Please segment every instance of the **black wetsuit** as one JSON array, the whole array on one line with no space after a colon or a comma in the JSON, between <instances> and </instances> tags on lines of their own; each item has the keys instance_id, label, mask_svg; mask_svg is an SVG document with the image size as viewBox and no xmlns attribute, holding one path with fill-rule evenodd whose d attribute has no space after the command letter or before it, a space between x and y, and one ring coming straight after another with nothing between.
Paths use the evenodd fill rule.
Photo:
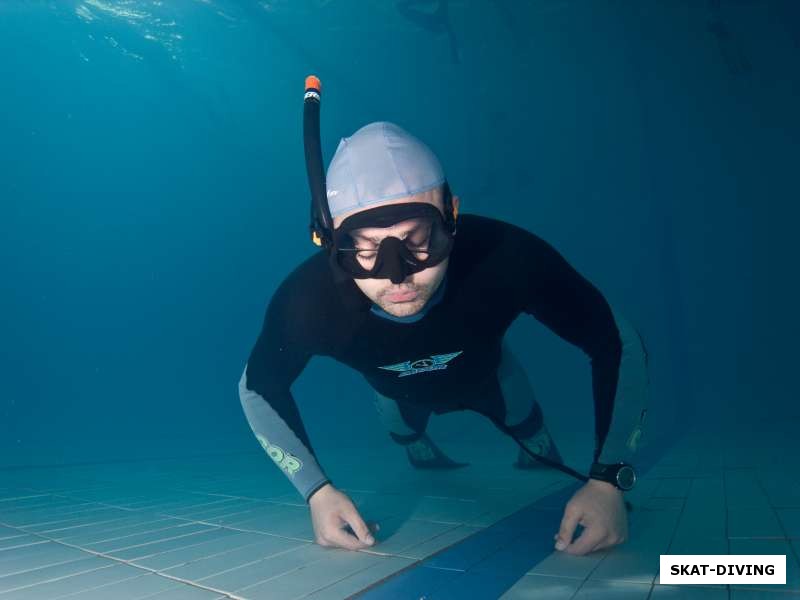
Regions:
<instances>
[{"instance_id":1,"label":"black wetsuit","mask_svg":"<svg viewBox=\"0 0 800 600\"><path fill-rule=\"evenodd\" d=\"M616 435L613 446L600 462L622 461L629 435L642 421L646 386L645 357L639 336L610 307L600 292L543 239L521 228L492 218L464 214L459 217L457 235L447 268L446 283L441 300L416 322L398 322L375 315L371 303L351 280L336 281L323 250L300 264L280 285L269 305L261 333L252 351L240 383L240 396L248 419L259 441L306 499L328 480L317 462L290 388L313 354L328 356L359 371L376 391L399 402L423 405L438 413L468 408L503 419L503 406L497 374L503 336L520 313L527 312L565 340L581 348L590 357L595 414L595 460L599 460L610 431ZM625 412L613 410L621 398L621 376L627 377ZM620 365L628 364L626 376Z\"/></svg>"}]
</instances>

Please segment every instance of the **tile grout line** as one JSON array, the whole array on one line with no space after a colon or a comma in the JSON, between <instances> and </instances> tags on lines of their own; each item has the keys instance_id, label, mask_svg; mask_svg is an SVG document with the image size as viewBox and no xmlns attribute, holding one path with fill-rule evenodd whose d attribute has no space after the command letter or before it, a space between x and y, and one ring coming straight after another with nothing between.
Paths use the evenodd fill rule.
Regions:
<instances>
[{"instance_id":1,"label":"tile grout line","mask_svg":"<svg viewBox=\"0 0 800 600\"><path fill-rule=\"evenodd\" d=\"M666 549L666 554L668 554L673 544L687 505L689 495L694 484L695 478L690 476L690 479L689 489L686 494L682 499L682 503L678 517L675 522L675 526L674 528ZM655 591L660 574L660 565L651 582L650 588L646 600L651 600L652 597Z\"/></svg>"},{"instance_id":2,"label":"tile grout line","mask_svg":"<svg viewBox=\"0 0 800 600\"><path fill-rule=\"evenodd\" d=\"M218 589L172 575L134 563L132 561L115 557L105 553L88 549L61 541L35 532L27 531L25 529L13 526L9 527L60 545L84 552L88 554L132 567L139 570L181 583L225 596L234 600L246 600L230 592L226 592ZM32 587L42 582L37 583L17 589L23 589L26 587ZM90 589L98 589L106 586L98 586ZM118 581L111 584L105 584L111 586ZM9 526L1 522L1 525Z\"/></svg>"},{"instance_id":3,"label":"tile grout line","mask_svg":"<svg viewBox=\"0 0 800 600\"><path fill-rule=\"evenodd\" d=\"M186 525L192 524L203 525L215 529L223 529L243 533L251 533L303 543L313 543L313 540L302 538L271 533L252 529L246 529L230 525L214 523L210 521L200 520L170 514L156 511L153 511L153 515L177 520L186 521ZM487 527L470 525L462 522L438 521L427 519L412 519L408 520L423 522L431 522L446 525L450 525L453 527L439 535L443 535L461 526L468 526L483 530ZM405 558L407 559L416 560L416 558L400 554L390 553L385 553L369 550L363 550L363 553L389 557ZM97 504L101 504L110 508L116 508L134 513L138 510L114 505L97 502ZM285 504L267 501L255 498L242 498L241 499L252 500L262 502L276 506L286 506ZM491 512L491 510L487 510L474 518L478 518ZM58 495L67 499L73 499L72 497L64 495ZM159 530L150 530L139 533L146 533ZM432 540L428 540L415 545L420 545ZM225 517L234 515L239 513L231 513ZM548 490L556 486L554 485L547 487ZM111 540L116 539L123 539L121 538L111 538ZM140 535L137 533L130 536ZM82 525L77 525L74 527L79 527ZM208 503L212 505L217 503ZM178 536L182 538L187 536ZM405 549L411 549L412 547Z\"/></svg>"},{"instance_id":4,"label":"tile grout line","mask_svg":"<svg viewBox=\"0 0 800 600\"><path fill-rule=\"evenodd\" d=\"M790 555L794 556L797 565L800 565L800 555L791 540L789 533L784 524L777 509L774 505L769 495L766 490L759 470L757 468L755 478L759 488L764 494L771 508L780 527L784 534L784 538L789 549L789 553L787 553L787 562ZM788 563L786 569L788 575ZM800 591L794 593L800 593Z\"/></svg>"},{"instance_id":5,"label":"tile grout line","mask_svg":"<svg viewBox=\"0 0 800 600\"><path fill-rule=\"evenodd\" d=\"M203 525L218 529L223 529L231 531L244 532L249 532L297 541L308 542L308 540L295 538L287 536L281 536L263 532L263 531L243 529L195 519L191 517L191 513L187 516L178 516L172 515L167 512L163 513L157 510L153 514L165 516L187 522L187 524L193 524ZM225 498L244 500L249 500L266 503L264 505L285 506L300 506L287 503L274 500L266 500L259 498L255 498L244 496L240 496L225 494L216 494L212 492L203 492L188 490L179 490L180 492L188 494L196 494L204 496L221 496ZM185 581L179 578L165 575L156 570L150 569L146 567L141 567L137 565L131 565L130 562L123 559L118 559L111 557L109 558L116 562L124 563L139 569L157 574L161 576L192 585L192 582ZM149 511L150 509L141 507L125 506L125 507L108 503L93 501L86 501L89 502L93 502L99 506L105 506L117 509L129 511L132 514L139 513L142 511ZM226 592L221 592L215 589L196 584L193 584L197 586L212 591L212 592L226 595L230 597L235 597ZM43 535L34 533L38 537L42 537L47 540L54 541L63 545L77 547L70 544L51 539ZM85 549L78 547L82 551L99 556L108 556L103 553L85 550ZM197 505L197 507L210 506L222 503L220 502L213 502ZM408 557L404 557L417 561L406 567L406 568L410 568L422 561L421 560ZM456 528L464 524L463 522L455 523L446 522L446 524L452 525ZM72 496L52 494L54 496L72 499ZM234 515L247 512L246 510L233 513L230 515ZM389 555L382 555L390 557L392 556L403 557L400 555L387 554ZM591 573L585 577L585 581L591 577ZM252 587L264 582L260 582L247 587ZM107 487L113 489L113 484L111 484ZM597 564L599 565L606 557L605 557ZM591 571L594 572L598 567L597 566ZM20 530L19 528L12 526L16 530ZM460 572L457 568L452 570ZM425 521L425 519L417 519L421 521ZM460 543L456 541L453 545ZM439 535L443 535L447 532L444 532ZM440 536L435 536L434 539L438 538ZM175 538L166 538L170 540ZM428 567L432 569L437 567ZM183 538L187 536L179 536ZM680 478L685 480L685 477ZM555 487L556 483L552 485ZM156 553L157 555L162 553ZM472 502L477 502L473 500Z\"/></svg>"},{"instance_id":6,"label":"tile grout line","mask_svg":"<svg viewBox=\"0 0 800 600\"><path fill-rule=\"evenodd\" d=\"M24 534L34 535L46 541L54 542L64 546L71 547L93 555L109 559L116 562L125 564L144 571L159 575L166 578L171 579L216 593L223 594L231 598L240 598L232 592L226 592L195 582L172 576L161 571L142 566L127 560L118 558L102 552L92 550L84 547L59 540L40 533L29 531L23 527L8 525L13 530L22 532ZM180 520L185 521L187 525L192 524L204 525L210 527L209 531L215 530L223 530L247 533L253 533L264 536L289 540L308 544L312 543L308 540L278 535L260 531L243 529L224 525L215 524L208 522L195 520L183 517L179 517L162 513L154 512L153 514L157 516L163 516ZM272 555L238 566L214 574L217 575L249 565L254 564L275 556L296 550L296 548L292 548L283 552L278 552ZM382 553L365 551L364 553L387 558L404 558L414 560L408 557L404 557L396 554L386 554ZM178 539L182 537L189 537L197 534L187 534L189 535L160 539L154 542L149 542L121 549L126 549L140 546L144 546L150 543L156 543L172 539ZM284 575L285 573L280 574L262 581L257 582L247 587L252 587L263 584L271 579ZM236 548L202 557L204 559L212 556L216 556L237 550ZM74 500L71 496L60 494L47 494L50 496L62 497L68 500ZM375 565L371 565L354 573L352 573L341 579L342 580L370 568ZM118 506L93 501L89 501L113 508L123 508ZM137 512L137 509L124 508L132 513ZM314 561L291 571L306 567L314 562L320 561ZM147 556L150 557L170 551L168 550L163 552L160 552ZM450 531L464 524L453 524L454 526ZM277 503L268 503L277 506L282 505ZM188 564L195 561L188 561L181 565ZM335 585L339 581L330 583L330 585ZM313 593L320 591L325 588L320 588ZM39 582L31 585L37 585L43 582ZM441 535L447 534L447 531L440 534ZM91 588L98 589L105 586L98 586L98 588ZM111 538L111 540L116 539L123 539L121 538ZM109 540L100 540L104 542ZM109 586L114 584L105 584ZM149 530L152 531L160 531L158 530ZM288 570L286 573L292 572ZM251 544L248 544L243 547Z\"/></svg>"}]
</instances>

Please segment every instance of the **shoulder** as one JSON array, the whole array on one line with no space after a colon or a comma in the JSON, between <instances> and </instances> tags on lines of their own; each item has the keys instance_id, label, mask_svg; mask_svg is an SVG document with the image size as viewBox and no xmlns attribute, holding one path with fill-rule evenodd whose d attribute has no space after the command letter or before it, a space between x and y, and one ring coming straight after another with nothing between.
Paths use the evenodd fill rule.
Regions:
<instances>
[{"instance_id":1,"label":"shoulder","mask_svg":"<svg viewBox=\"0 0 800 600\"><path fill-rule=\"evenodd\" d=\"M328 285L330 281L328 261L325 251L319 250L311 255L296 266L287 274L279 286L278 290L284 293L290 292L307 292L321 286Z\"/></svg>"},{"instance_id":2,"label":"shoulder","mask_svg":"<svg viewBox=\"0 0 800 600\"><path fill-rule=\"evenodd\" d=\"M532 265L550 264L561 257L554 247L537 234L512 223L489 217L471 214L464 214L459 217L458 224L457 239L465 252L475 256L509 259L517 263L524 263Z\"/></svg>"},{"instance_id":3,"label":"shoulder","mask_svg":"<svg viewBox=\"0 0 800 600\"><path fill-rule=\"evenodd\" d=\"M340 281L336 279L329 263L327 251L320 250L302 262L291 271L278 286L270 301L267 314L268 319L274 325L286 328L298 328L308 332L318 338L326 339L341 332L342 328L350 327L369 306L369 302L351 279Z\"/></svg>"},{"instance_id":4,"label":"shoulder","mask_svg":"<svg viewBox=\"0 0 800 600\"><path fill-rule=\"evenodd\" d=\"M327 261L327 257L324 251L318 251L303 261L287 274L278 286L270 299L268 311L281 319L292 321L299 319L307 321L313 317L321 315L321 310L325 305L325 298L329 297L333 289L332 279Z\"/></svg>"}]
</instances>

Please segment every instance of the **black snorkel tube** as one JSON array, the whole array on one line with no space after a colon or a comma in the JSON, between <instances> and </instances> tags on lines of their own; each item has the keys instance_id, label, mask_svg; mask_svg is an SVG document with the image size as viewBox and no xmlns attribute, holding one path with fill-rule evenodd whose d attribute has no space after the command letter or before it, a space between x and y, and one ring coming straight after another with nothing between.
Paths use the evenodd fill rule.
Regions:
<instances>
[{"instance_id":1,"label":"black snorkel tube","mask_svg":"<svg viewBox=\"0 0 800 600\"><path fill-rule=\"evenodd\" d=\"M320 137L320 117L321 81L315 76L311 75L306 78L305 85L303 123L304 146L306 167L311 195L310 230L312 241L315 245L329 250L333 243L333 222L327 202L326 189L326 181L322 157Z\"/></svg>"}]
</instances>

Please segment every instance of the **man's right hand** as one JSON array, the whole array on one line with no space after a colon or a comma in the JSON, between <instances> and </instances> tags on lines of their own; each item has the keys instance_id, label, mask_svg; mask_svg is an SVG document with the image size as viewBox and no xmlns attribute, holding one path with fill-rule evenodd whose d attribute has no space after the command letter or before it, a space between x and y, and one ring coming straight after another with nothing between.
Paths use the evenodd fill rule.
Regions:
<instances>
[{"instance_id":1,"label":"man's right hand","mask_svg":"<svg viewBox=\"0 0 800 600\"><path fill-rule=\"evenodd\" d=\"M309 501L312 517L312 521L317 543L322 546L329 547L338 547L353 550L363 549L371 546L376 542L367 525L360 515L349 497L328 483L313 494ZM343 529L348 524L355 536ZM375 523L375 531L380 527Z\"/></svg>"}]
</instances>

